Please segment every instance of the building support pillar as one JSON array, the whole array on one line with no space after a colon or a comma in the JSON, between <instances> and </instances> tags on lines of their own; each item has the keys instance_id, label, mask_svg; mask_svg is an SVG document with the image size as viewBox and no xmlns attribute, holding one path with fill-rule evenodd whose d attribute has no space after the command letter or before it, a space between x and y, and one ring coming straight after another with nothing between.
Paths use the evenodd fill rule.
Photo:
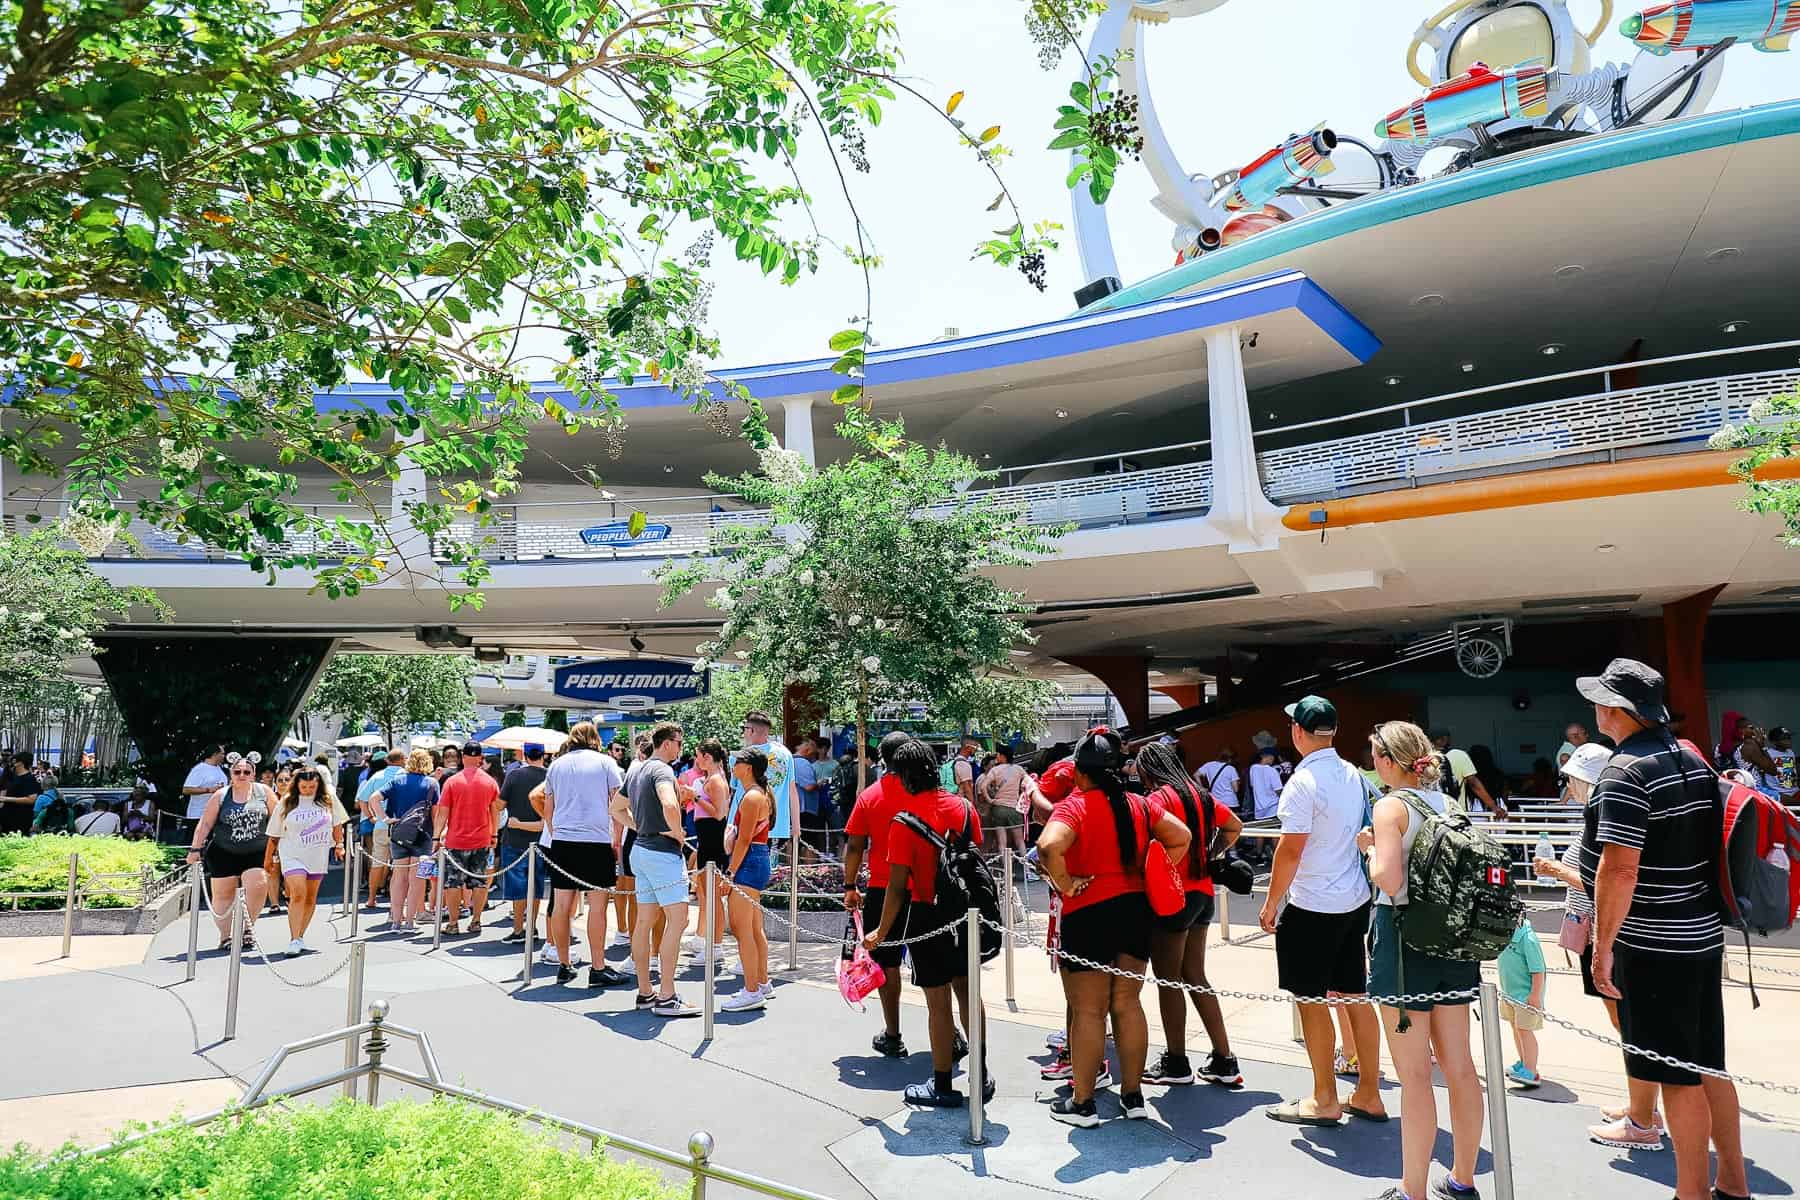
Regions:
<instances>
[{"instance_id":1,"label":"building support pillar","mask_svg":"<svg viewBox=\"0 0 1800 1200\"><path fill-rule=\"evenodd\" d=\"M782 402L784 420L781 443L783 447L800 455L809 467L817 467L812 422L813 397L809 395L786 398Z\"/></svg>"},{"instance_id":2,"label":"building support pillar","mask_svg":"<svg viewBox=\"0 0 1800 1200\"><path fill-rule=\"evenodd\" d=\"M1704 640L1707 617L1714 601L1726 585L1722 584L1663 606L1663 649L1668 707L1682 719L1682 731L1687 738L1702 747L1710 747L1710 715L1708 711L1704 665Z\"/></svg>"},{"instance_id":3,"label":"building support pillar","mask_svg":"<svg viewBox=\"0 0 1800 1200\"><path fill-rule=\"evenodd\" d=\"M1271 549L1282 531L1282 510L1270 502L1262 490L1254 446L1239 327L1235 325L1207 330L1205 340L1211 446L1212 496L1208 519L1227 536L1231 553Z\"/></svg>"},{"instance_id":4,"label":"building support pillar","mask_svg":"<svg viewBox=\"0 0 1800 1200\"><path fill-rule=\"evenodd\" d=\"M1140 733L1149 718L1149 657L1142 655L1090 655L1086 656L1060 656L1062 661L1099 679L1116 698L1132 731Z\"/></svg>"}]
</instances>

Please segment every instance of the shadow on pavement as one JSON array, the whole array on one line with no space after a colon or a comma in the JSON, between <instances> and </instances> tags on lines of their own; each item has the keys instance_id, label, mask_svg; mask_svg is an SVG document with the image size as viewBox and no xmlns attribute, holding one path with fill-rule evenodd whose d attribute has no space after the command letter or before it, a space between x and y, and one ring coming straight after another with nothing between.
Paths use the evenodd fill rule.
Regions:
<instances>
[{"instance_id":1,"label":"shadow on pavement","mask_svg":"<svg viewBox=\"0 0 1800 1200\"><path fill-rule=\"evenodd\" d=\"M1671 1150L1634 1152L1617 1150L1608 1165L1615 1171L1652 1181L1673 1189L1676 1176L1675 1158ZM1754 1159L1747 1159L1746 1165L1751 1194L1759 1196L1793 1195L1795 1190L1789 1182L1758 1165ZM1715 1155L1711 1159L1715 1170L1717 1160Z\"/></svg>"}]
</instances>

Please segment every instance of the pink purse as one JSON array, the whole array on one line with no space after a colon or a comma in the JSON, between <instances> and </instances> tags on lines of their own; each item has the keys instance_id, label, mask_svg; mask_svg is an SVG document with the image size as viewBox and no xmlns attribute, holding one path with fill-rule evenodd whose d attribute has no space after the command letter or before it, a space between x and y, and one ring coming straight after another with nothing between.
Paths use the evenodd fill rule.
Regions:
<instances>
[{"instance_id":1,"label":"pink purse","mask_svg":"<svg viewBox=\"0 0 1800 1200\"><path fill-rule=\"evenodd\" d=\"M863 1012L865 998L880 988L885 981L885 971L873 958L863 945L864 931L861 913L856 911L847 924L843 948L837 967L837 979L840 992L848 1003Z\"/></svg>"},{"instance_id":2,"label":"pink purse","mask_svg":"<svg viewBox=\"0 0 1800 1200\"><path fill-rule=\"evenodd\" d=\"M1579 955L1588 948L1591 934L1591 918L1586 914L1577 915L1566 910L1559 935L1559 945L1566 951Z\"/></svg>"}]
</instances>

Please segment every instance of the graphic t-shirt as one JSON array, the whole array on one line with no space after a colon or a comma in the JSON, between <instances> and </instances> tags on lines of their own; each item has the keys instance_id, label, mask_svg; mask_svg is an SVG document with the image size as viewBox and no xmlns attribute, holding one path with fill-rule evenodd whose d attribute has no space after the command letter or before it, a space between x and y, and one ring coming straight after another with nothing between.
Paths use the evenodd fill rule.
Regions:
<instances>
[{"instance_id":1,"label":"graphic t-shirt","mask_svg":"<svg viewBox=\"0 0 1800 1200\"><path fill-rule=\"evenodd\" d=\"M291 812L283 813L284 804L275 804L266 827L267 836L279 839L279 854L285 869L288 865L303 866L310 874L323 874L329 858L333 828L348 819L341 806L334 797L329 805L303 801L295 805Z\"/></svg>"},{"instance_id":2,"label":"graphic t-shirt","mask_svg":"<svg viewBox=\"0 0 1800 1200\"><path fill-rule=\"evenodd\" d=\"M444 846L452 850L484 849L490 845L492 838L491 812L500 795L498 786L485 770L478 766L473 769L464 769L442 783L440 804L446 812Z\"/></svg>"},{"instance_id":3,"label":"graphic t-shirt","mask_svg":"<svg viewBox=\"0 0 1800 1200\"><path fill-rule=\"evenodd\" d=\"M1049 821L1063 823L1075 831L1075 838L1065 855L1065 867L1070 877L1091 877L1091 882L1079 895L1061 900L1065 914L1130 893L1146 890L1142 864L1149 831L1164 811L1158 798L1127 794L1135 829L1136 852L1131 863L1124 862L1111 804L1106 795L1099 790L1075 791L1055 805Z\"/></svg>"},{"instance_id":4,"label":"graphic t-shirt","mask_svg":"<svg viewBox=\"0 0 1800 1200\"><path fill-rule=\"evenodd\" d=\"M931 842L910 830L896 819L890 823L887 850L888 866L903 865L909 869L908 890L913 902L928 904L934 902L938 852ZM903 802L900 811L914 812L931 828L946 838L963 831L966 822L977 847L981 844L982 834L979 818L962 796L941 791L911 796L902 789Z\"/></svg>"},{"instance_id":5,"label":"graphic t-shirt","mask_svg":"<svg viewBox=\"0 0 1800 1200\"><path fill-rule=\"evenodd\" d=\"M770 798L774 811L770 833L771 837L779 839L789 837L790 806L794 796L792 754L777 741L771 740L760 747L768 756L766 792ZM734 817L743 795L743 786L735 779L735 773L728 771L732 776L732 798L729 816ZM734 751L730 760L735 763L737 755Z\"/></svg>"},{"instance_id":6,"label":"graphic t-shirt","mask_svg":"<svg viewBox=\"0 0 1800 1200\"><path fill-rule=\"evenodd\" d=\"M1792 800L1797 790L1800 790L1800 775L1796 769L1796 756L1792 749L1778 749L1770 746L1766 751L1777 768L1774 777L1764 777L1775 788L1778 798L1785 800Z\"/></svg>"},{"instance_id":7,"label":"graphic t-shirt","mask_svg":"<svg viewBox=\"0 0 1800 1200\"><path fill-rule=\"evenodd\" d=\"M846 834L853 837L862 836L869 838L867 860L870 888L886 887L889 881L888 840L893 819L908 798L908 794L895 776L886 776L865 787L858 796L846 824Z\"/></svg>"}]
</instances>

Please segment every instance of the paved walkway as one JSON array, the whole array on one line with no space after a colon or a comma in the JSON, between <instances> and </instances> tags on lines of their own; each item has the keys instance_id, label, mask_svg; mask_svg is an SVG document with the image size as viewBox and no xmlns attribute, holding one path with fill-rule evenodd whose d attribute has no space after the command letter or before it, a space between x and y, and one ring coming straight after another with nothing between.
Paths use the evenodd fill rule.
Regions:
<instances>
[{"instance_id":1,"label":"paved walkway","mask_svg":"<svg viewBox=\"0 0 1800 1200\"><path fill-rule=\"evenodd\" d=\"M518 952L492 924L480 939L454 939L432 954L427 941L371 936L365 998L390 998L393 1020L425 1030L447 1075L471 1087L674 1148L700 1127L716 1135L718 1161L837 1197L915 1197L948 1188L983 1198L1063 1194L1117 1200L1243 1186L1260 1195L1374 1195L1397 1173L1399 1124L1304 1131L1267 1121L1259 1109L1309 1087L1282 1005L1231 1004L1227 1013L1248 1086L1148 1089L1154 1120L1081 1131L1051 1123L1038 1102L1044 1029L1060 1023L1061 996L1040 952L1019 953L1016 1004L1005 1004L1000 963L983 973L990 1006L990 1061L1001 1092L989 1111L988 1147L965 1147L966 1113L905 1111L897 1091L930 1070L923 1052L897 1063L867 1049L879 1018L850 1012L829 982L834 946L806 943L798 972L776 971L778 997L764 1014L719 1014L714 1041L702 1046L700 1020L668 1022L632 1010L631 988L596 993L555 985L548 969L521 991ZM0 1006L13 1033L0 1077L0 1131L44 1145L74 1134L93 1141L97 1126L213 1107L281 1043L334 1028L346 1015L346 975L328 973L348 949L324 939L324 916L313 931L322 951L270 966L252 957L244 965L238 1038L221 1043L226 964L219 952L204 952L197 980L183 983L184 925L164 931L135 965L108 965L82 940L78 961L96 965L0 981ZM1582 1130L1617 1063L1569 1034L1546 1038L1546 1074L1560 1083L1508 1101L1519 1196L1664 1198L1672 1188L1672 1156L1615 1152L1588 1144ZM1728 996L1735 1067L1795 1083L1800 993L1769 989L1755 1016L1741 990ZM1800 1178L1800 1108L1793 1097L1746 1089L1745 1137L1758 1196L1791 1195ZM1273 955L1254 941L1213 953L1214 984L1258 991L1273 984ZM1555 980L1550 1005L1600 1029L1605 1018L1572 979ZM318 1049L282 1073L291 1082L342 1064L340 1049ZM926 1046L923 1014L910 1003L902 1027L916 1051ZM698 1000L699 969L688 966L679 986ZM1491 1161L1483 1152L1478 1182L1492 1195ZM266 930L271 945L286 940L279 918Z\"/></svg>"}]
</instances>

